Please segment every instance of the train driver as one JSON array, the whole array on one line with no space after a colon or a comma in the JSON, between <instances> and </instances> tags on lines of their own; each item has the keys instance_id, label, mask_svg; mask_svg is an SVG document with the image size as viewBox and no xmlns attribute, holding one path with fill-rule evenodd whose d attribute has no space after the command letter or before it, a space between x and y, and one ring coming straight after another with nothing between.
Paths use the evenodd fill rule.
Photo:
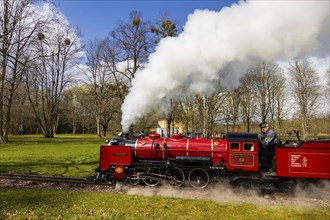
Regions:
<instances>
[{"instance_id":1,"label":"train driver","mask_svg":"<svg viewBox=\"0 0 330 220\"><path fill-rule=\"evenodd\" d=\"M275 147L282 145L281 141L280 140L274 130L270 129L268 124L267 122L263 122L259 124L261 131L261 132L259 136L261 145L259 148L259 158L261 158L261 168L267 171L271 170L271 165L272 159L275 155Z\"/></svg>"}]
</instances>

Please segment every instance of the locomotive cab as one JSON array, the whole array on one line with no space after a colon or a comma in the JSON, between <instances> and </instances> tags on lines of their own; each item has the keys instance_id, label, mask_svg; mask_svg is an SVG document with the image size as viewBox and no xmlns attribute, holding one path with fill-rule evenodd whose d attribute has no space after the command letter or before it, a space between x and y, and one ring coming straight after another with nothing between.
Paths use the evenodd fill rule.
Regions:
<instances>
[{"instance_id":1,"label":"locomotive cab","mask_svg":"<svg viewBox=\"0 0 330 220\"><path fill-rule=\"evenodd\" d=\"M228 151L228 162L227 169L229 170L254 171L258 171L258 133L244 133L230 132L224 137L227 141Z\"/></svg>"}]
</instances>

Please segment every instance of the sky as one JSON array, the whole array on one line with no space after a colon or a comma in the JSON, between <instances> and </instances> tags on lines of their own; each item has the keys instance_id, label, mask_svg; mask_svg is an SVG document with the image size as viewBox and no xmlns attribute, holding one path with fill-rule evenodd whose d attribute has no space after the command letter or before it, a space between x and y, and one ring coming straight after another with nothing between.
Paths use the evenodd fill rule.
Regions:
<instances>
[{"instance_id":1,"label":"sky","mask_svg":"<svg viewBox=\"0 0 330 220\"><path fill-rule=\"evenodd\" d=\"M134 10L138 11L142 13L142 19L153 21L157 20L161 12L166 11L168 14L170 19L179 22L179 26L182 26L186 23L188 15L192 13L197 9L206 9L218 11L223 7L229 6L238 1L228 0L160 0L156 1L150 0L141 1L137 0L135 1L123 0L119 1L111 0L57 0L56 2L60 10L68 20L73 27L78 27L82 33L84 42L86 43L96 38L103 38L116 27L119 21L127 21L129 17L129 13Z\"/></svg>"}]
</instances>

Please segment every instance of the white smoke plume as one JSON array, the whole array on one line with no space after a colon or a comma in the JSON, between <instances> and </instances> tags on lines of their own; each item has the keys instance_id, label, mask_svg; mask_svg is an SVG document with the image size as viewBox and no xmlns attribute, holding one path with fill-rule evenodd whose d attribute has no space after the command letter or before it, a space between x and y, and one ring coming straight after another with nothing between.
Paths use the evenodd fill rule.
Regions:
<instances>
[{"instance_id":1,"label":"white smoke plume","mask_svg":"<svg viewBox=\"0 0 330 220\"><path fill-rule=\"evenodd\" d=\"M154 109L165 111L169 100L177 97L181 92L190 93L207 94L213 91L212 82L219 77L219 71L232 63L247 63L255 59L270 60L286 60L299 56L310 55L322 57L329 56L329 1L242 1L229 7L222 8L219 12L207 10L197 10L189 16L182 33L178 37L162 39L155 51L149 58L149 62L143 70L137 73L132 83L132 87L122 106L122 126L125 131L140 117ZM227 77L235 81L240 77L237 72Z\"/></svg>"}]
</instances>

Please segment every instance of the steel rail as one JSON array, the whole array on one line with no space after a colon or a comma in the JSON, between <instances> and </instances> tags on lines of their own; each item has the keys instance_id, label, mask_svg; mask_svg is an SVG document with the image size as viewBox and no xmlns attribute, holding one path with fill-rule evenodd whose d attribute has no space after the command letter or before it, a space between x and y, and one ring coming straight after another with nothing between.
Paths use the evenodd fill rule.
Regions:
<instances>
[{"instance_id":1,"label":"steel rail","mask_svg":"<svg viewBox=\"0 0 330 220\"><path fill-rule=\"evenodd\" d=\"M29 180L33 181L44 182L49 182L66 183L83 184L102 185L107 185L109 184L103 183L99 183L94 180L86 178L63 177L59 176L45 176L26 174L20 174L4 173L0 173L0 179L9 179L24 180L29 181Z\"/></svg>"}]
</instances>

